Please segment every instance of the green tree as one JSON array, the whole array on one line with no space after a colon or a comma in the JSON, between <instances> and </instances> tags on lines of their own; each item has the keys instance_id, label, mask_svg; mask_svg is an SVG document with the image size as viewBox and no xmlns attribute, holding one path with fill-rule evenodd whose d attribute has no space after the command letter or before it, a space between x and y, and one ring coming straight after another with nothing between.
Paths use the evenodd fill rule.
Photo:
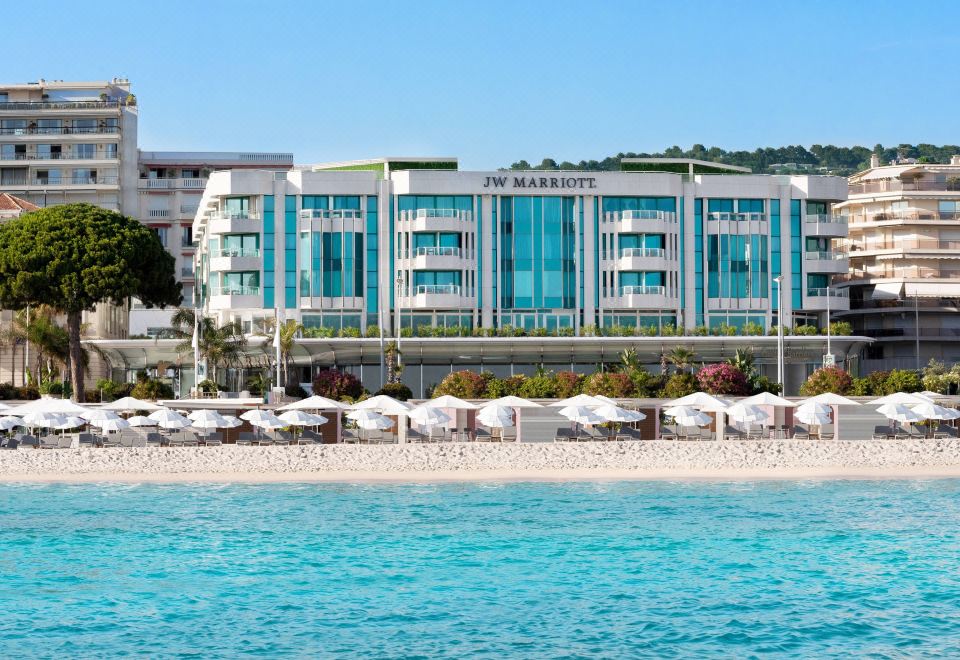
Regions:
<instances>
[{"instance_id":1,"label":"green tree","mask_svg":"<svg viewBox=\"0 0 960 660\"><path fill-rule=\"evenodd\" d=\"M214 318L202 316L197 321L193 310L181 309L174 314L171 321L175 330L184 340L176 348L181 353L193 353L192 338L198 324L200 331L198 345L200 356L206 359L211 370L211 377L214 382L219 382L220 368L239 367L242 363L247 342L239 321L229 322L219 327Z\"/></svg>"},{"instance_id":2,"label":"green tree","mask_svg":"<svg viewBox=\"0 0 960 660\"><path fill-rule=\"evenodd\" d=\"M102 303L124 304L130 297L137 297L146 307L176 305L182 300L181 287L176 281L174 271L175 260L165 249L156 234L136 220L90 204L71 204L50 207L26 214L0 226L0 306L18 310L30 305L48 305L58 312L66 315L72 390L77 401L85 400L81 323L82 313Z\"/></svg>"},{"instance_id":3,"label":"green tree","mask_svg":"<svg viewBox=\"0 0 960 660\"><path fill-rule=\"evenodd\" d=\"M681 346L677 346L670 351L667 355L668 361L675 367L677 371L682 373L689 369L693 368L695 356L695 352L687 347Z\"/></svg>"}]
</instances>

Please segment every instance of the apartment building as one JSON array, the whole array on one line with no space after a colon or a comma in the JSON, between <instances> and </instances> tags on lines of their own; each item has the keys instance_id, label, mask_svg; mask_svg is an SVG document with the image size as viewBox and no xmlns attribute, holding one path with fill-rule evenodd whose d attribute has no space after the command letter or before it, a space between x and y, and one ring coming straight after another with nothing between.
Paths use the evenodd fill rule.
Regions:
<instances>
[{"instance_id":1,"label":"apartment building","mask_svg":"<svg viewBox=\"0 0 960 660\"><path fill-rule=\"evenodd\" d=\"M950 363L960 361L960 229L960 156L954 156L949 164L929 164L917 163L881 165L875 155L870 168L849 178L849 199L835 207L848 220L850 271L842 277L841 287L849 292L850 309L837 315L852 323L856 333L877 339L865 351L862 367L865 372L881 369L922 367L932 358Z\"/></svg>"},{"instance_id":2,"label":"apartment building","mask_svg":"<svg viewBox=\"0 0 960 660\"><path fill-rule=\"evenodd\" d=\"M194 256L196 247L193 239L192 226L209 176L213 171L255 169L271 171L283 171L293 168L293 155L288 153L226 152L185 152L139 151L138 205L135 216L155 231L166 248L176 259L176 274L183 286L184 306L191 306L194 298ZM169 335L171 310L147 309L134 300L130 313L129 335L157 337Z\"/></svg>"}]
</instances>

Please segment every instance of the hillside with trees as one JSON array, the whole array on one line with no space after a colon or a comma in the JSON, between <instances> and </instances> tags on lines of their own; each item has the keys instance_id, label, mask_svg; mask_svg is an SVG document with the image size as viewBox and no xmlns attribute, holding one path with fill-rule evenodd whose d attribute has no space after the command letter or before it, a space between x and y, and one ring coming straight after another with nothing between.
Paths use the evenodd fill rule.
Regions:
<instances>
[{"instance_id":1,"label":"hillside with trees","mask_svg":"<svg viewBox=\"0 0 960 660\"><path fill-rule=\"evenodd\" d=\"M846 176L867 168L872 154L878 154L883 165L895 160L915 159L920 163L948 163L952 155L960 154L960 146L955 145L905 144L889 147L878 144L871 148L859 146L843 147L828 145L765 147L750 151L727 151L718 147L707 147L696 143L687 151L675 145L659 153L643 153L625 152L599 160L582 160L577 163L568 161L558 162L550 158L545 158L538 164L532 165L524 159L509 166L509 170L564 170L619 171L621 159L658 157L673 158L689 158L747 167L756 173L800 173L833 174Z\"/></svg>"}]
</instances>

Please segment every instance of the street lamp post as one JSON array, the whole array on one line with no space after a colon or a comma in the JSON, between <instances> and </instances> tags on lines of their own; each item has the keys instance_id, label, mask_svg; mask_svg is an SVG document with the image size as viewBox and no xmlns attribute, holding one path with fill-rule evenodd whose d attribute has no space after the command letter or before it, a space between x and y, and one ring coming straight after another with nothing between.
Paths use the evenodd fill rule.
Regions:
<instances>
[{"instance_id":1,"label":"street lamp post","mask_svg":"<svg viewBox=\"0 0 960 660\"><path fill-rule=\"evenodd\" d=\"M832 356L831 343L831 311L830 307L831 303L831 294L829 280L826 289L826 327L827 332L826 336L827 338L826 342L827 354Z\"/></svg>"},{"instance_id":2,"label":"street lamp post","mask_svg":"<svg viewBox=\"0 0 960 660\"><path fill-rule=\"evenodd\" d=\"M782 291L782 276L778 276L772 279L777 286L778 315L777 334L777 380L781 393L785 392L784 386L783 351L783 326Z\"/></svg>"},{"instance_id":3,"label":"street lamp post","mask_svg":"<svg viewBox=\"0 0 960 660\"><path fill-rule=\"evenodd\" d=\"M914 301L915 323L915 341L916 369L918 372L921 368L920 353L920 332L919 319L918 296L915 294Z\"/></svg>"},{"instance_id":4,"label":"street lamp post","mask_svg":"<svg viewBox=\"0 0 960 660\"><path fill-rule=\"evenodd\" d=\"M401 270L396 279L397 291L397 299L396 303L397 319L397 328L396 332L397 344L397 356L396 361L399 366L401 358L400 355L402 332L402 304L401 302L404 290L404 278Z\"/></svg>"}]
</instances>

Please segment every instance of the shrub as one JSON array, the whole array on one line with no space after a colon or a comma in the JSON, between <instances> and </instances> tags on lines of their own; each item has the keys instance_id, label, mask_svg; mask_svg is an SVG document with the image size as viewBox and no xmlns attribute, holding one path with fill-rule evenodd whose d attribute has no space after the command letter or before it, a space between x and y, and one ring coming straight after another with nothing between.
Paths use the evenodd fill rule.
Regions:
<instances>
[{"instance_id":1,"label":"shrub","mask_svg":"<svg viewBox=\"0 0 960 660\"><path fill-rule=\"evenodd\" d=\"M367 338L375 338L379 337L380 333L380 329L378 325L368 325L366 329L366 334L365 332Z\"/></svg>"},{"instance_id":2,"label":"shrub","mask_svg":"<svg viewBox=\"0 0 960 660\"><path fill-rule=\"evenodd\" d=\"M737 368L725 363L705 365L698 372L696 377L699 385L702 390L715 395L723 395L744 396L749 394L750 388L746 376Z\"/></svg>"},{"instance_id":3,"label":"shrub","mask_svg":"<svg viewBox=\"0 0 960 660\"><path fill-rule=\"evenodd\" d=\"M798 336L812 336L818 334L818 330L816 326L812 325L798 325L793 328L793 335Z\"/></svg>"},{"instance_id":4,"label":"shrub","mask_svg":"<svg viewBox=\"0 0 960 660\"><path fill-rule=\"evenodd\" d=\"M100 401L102 396L102 401L107 402L122 398L130 395L133 387L133 383L118 383L108 379L99 379L96 384L97 394L93 399L86 399L89 401Z\"/></svg>"},{"instance_id":5,"label":"shrub","mask_svg":"<svg viewBox=\"0 0 960 660\"><path fill-rule=\"evenodd\" d=\"M138 377L138 381L132 388L130 395L136 398L149 400L168 399L173 399L174 395L172 387L158 379L142 378Z\"/></svg>"},{"instance_id":6,"label":"shrub","mask_svg":"<svg viewBox=\"0 0 960 660\"><path fill-rule=\"evenodd\" d=\"M583 393L594 395L601 395L612 398L625 398L634 396L635 389L633 383L627 374L621 373L601 372L597 372L585 378L583 385Z\"/></svg>"},{"instance_id":7,"label":"shrub","mask_svg":"<svg viewBox=\"0 0 960 660\"><path fill-rule=\"evenodd\" d=\"M664 386L664 381L663 377L653 374L642 368L629 370L628 374L633 384L634 395L643 398L652 397L656 396L658 391Z\"/></svg>"},{"instance_id":8,"label":"shrub","mask_svg":"<svg viewBox=\"0 0 960 660\"><path fill-rule=\"evenodd\" d=\"M411 398L413 398L413 394L410 388L402 382L386 383L381 389L376 392L376 395L386 395L401 401L406 401Z\"/></svg>"},{"instance_id":9,"label":"shrub","mask_svg":"<svg viewBox=\"0 0 960 660\"><path fill-rule=\"evenodd\" d=\"M693 393L698 390L697 381L693 375L688 373L676 373L669 377L660 392L660 396L664 398L673 399L679 398Z\"/></svg>"},{"instance_id":10,"label":"shrub","mask_svg":"<svg viewBox=\"0 0 960 660\"><path fill-rule=\"evenodd\" d=\"M751 380L751 394L758 394L763 392L767 392L773 394L779 394L783 391L781 385L772 381L766 376L759 375Z\"/></svg>"},{"instance_id":11,"label":"shrub","mask_svg":"<svg viewBox=\"0 0 960 660\"><path fill-rule=\"evenodd\" d=\"M359 338L362 336L359 328L349 327L343 327L339 332L338 337L344 338Z\"/></svg>"},{"instance_id":12,"label":"shrub","mask_svg":"<svg viewBox=\"0 0 960 660\"><path fill-rule=\"evenodd\" d=\"M562 399L571 397L580 393L582 389L583 377L582 375L569 371L563 371L555 374L556 391L555 392L556 397Z\"/></svg>"},{"instance_id":13,"label":"shrub","mask_svg":"<svg viewBox=\"0 0 960 660\"><path fill-rule=\"evenodd\" d=\"M897 392L902 392L909 393L922 391L923 387L923 383L918 372L911 370L894 369L890 371L885 383L885 394L889 394Z\"/></svg>"},{"instance_id":14,"label":"shrub","mask_svg":"<svg viewBox=\"0 0 960 660\"><path fill-rule=\"evenodd\" d=\"M886 390L886 384L890 371L876 371L869 374L865 379L867 382L865 395L881 395L890 394Z\"/></svg>"},{"instance_id":15,"label":"shrub","mask_svg":"<svg viewBox=\"0 0 960 660\"><path fill-rule=\"evenodd\" d=\"M764 330L763 326L757 323L753 322L747 322L742 326L741 330L743 335L752 336L760 336L764 334Z\"/></svg>"},{"instance_id":16,"label":"shrub","mask_svg":"<svg viewBox=\"0 0 960 660\"><path fill-rule=\"evenodd\" d=\"M349 372L345 372L332 368L319 371L314 377L312 384L314 394L337 400L343 400L348 398L354 400L360 397L363 393L363 388L358 378Z\"/></svg>"},{"instance_id":17,"label":"shrub","mask_svg":"<svg viewBox=\"0 0 960 660\"><path fill-rule=\"evenodd\" d=\"M853 386L853 379L847 372L839 367L834 366L816 369L801 386L800 394L804 396L812 396L824 393L833 393L841 395L849 394Z\"/></svg>"},{"instance_id":18,"label":"shrub","mask_svg":"<svg viewBox=\"0 0 960 660\"><path fill-rule=\"evenodd\" d=\"M552 398L556 397L556 380L553 374L538 374L525 379L519 388L519 396L526 398Z\"/></svg>"},{"instance_id":19,"label":"shrub","mask_svg":"<svg viewBox=\"0 0 960 660\"><path fill-rule=\"evenodd\" d=\"M869 380L866 378L854 378L849 393L851 396L868 396L872 393Z\"/></svg>"},{"instance_id":20,"label":"shrub","mask_svg":"<svg viewBox=\"0 0 960 660\"><path fill-rule=\"evenodd\" d=\"M557 335L561 337L571 337L575 336L575 332L573 328L569 327L563 327L558 329Z\"/></svg>"},{"instance_id":21,"label":"shrub","mask_svg":"<svg viewBox=\"0 0 960 660\"><path fill-rule=\"evenodd\" d=\"M483 374L488 378L486 387L483 398L493 399L511 395L519 395L519 391L525 381L525 376L521 375L517 375L502 379L493 377L492 374Z\"/></svg>"},{"instance_id":22,"label":"shrub","mask_svg":"<svg viewBox=\"0 0 960 660\"><path fill-rule=\"evenodd\" d=\"M722 323L711 329L710 334L717 336L737 336L737 328L726 323Z\"/></svg>"},{"instance_id":23,"label":"shrub","mask_svg":"<svg viewBox=\"0 0 960 660\"><path fill-rule=\"evenodd\" d=\"M307 398L308 393L298 384L285 385L284 391L285 395L289 397L294 397L300 399Z\"/></svg>"},{"instance_id":24,"label":"shrub","mask_svg":"<svg viewBox=\"0 0 960 660\"><path fill-rule=\"evenodd\" d=\"M466 370L449 373L434 389L433 396L450 395L465 399L474 399L483 398L492 375L487 373L481 374Z\"/></svg>"},{"instance_id":25,"label":"shrub","mask_svg":"<svg viewBox=\"0 0 960 660\"><path fill-rule=\"evenodd\" d=\"M830 334L836 336L849 336L853 334L853 327L849 322L843 321L830 323Z\"/></svg>"},{"instance_id":26,"label":"shrub","mask_svg":"<svg viewBox=\"0 0 960 660\"><path fill-rule=\"evenodd\" d=\"M206 394L217 393L219 390L217 383L210 379L206 379L197 384L197 389L202 392Z\"/></svg>"},{"instance_id":27,"label":"shrub","mask_svg":"<svg viewBox=\"0 0 960 660\"><path fill-rule=\"evenodd\" d=\"M0 383L0 399L4 400L8 400L16 398L17 392L17 388L10 383ZM96 399L87 399L90 401L94 401Z\"/></svg>"},{"instance_id":28,"label":"shrub","mask_svg":"<svg viewBox=\"0 0 960 660\"><path fill-rule=\"evenodd\" d=\"M692 332L693 336L708 336L710 333L709 329L703 325L699 325L694 328Z\"/></svg>"},{"instance_id":29,"label":"shrub","mask_svg":"<svg viewBox=\"0 0 960 660\"><path fill-rule=\"evenodd\" d=\"M32 384L17 388L17 394L15 398L25 400L34 400L40 398L40 393L38 387Z\"/></svg>"}]
</instances>

